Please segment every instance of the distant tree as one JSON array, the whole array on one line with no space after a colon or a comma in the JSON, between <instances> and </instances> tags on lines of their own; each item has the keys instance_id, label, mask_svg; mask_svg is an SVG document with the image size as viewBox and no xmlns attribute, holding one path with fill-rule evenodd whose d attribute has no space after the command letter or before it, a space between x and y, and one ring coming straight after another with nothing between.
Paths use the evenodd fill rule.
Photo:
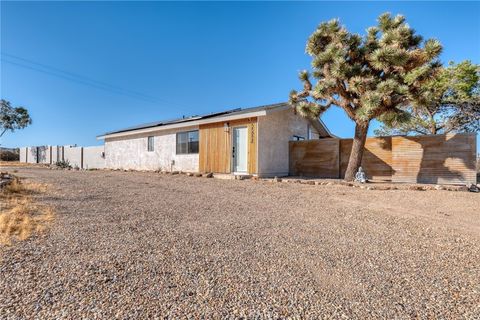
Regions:
<instances>
[{"instance_id":1,"label":"distant tree","mask_svg":"<svg viewBox=\"0 0 480 320\"><path fill-rule=\"evenodd\" d=\"M352 181L362 161L363 152L370 121L376 119L392 125L408 120L409 114L403 109L415 99L422 86L436 73L441 64L436 59L443 49L437 40L425 40L406 24L403 16L392 17L389 13L383 13L378 19L378 25L368 29L364 37L348 32L337 20L321 23L308 40L305 51L313 58L312 65L313 70L312 75L317 81L314 86L310 81L311 75L306 71L301 72L299 76L304 85L301 93L294 90L290 93L290 102L297 112L306 117L316 118L333 105L342 108L350 119L355 122L355 132L351 154L345 176L346 181Z\"/></svg>"},{"instance_id":2,"label":"distant tree","mask_svg":"<svg viewBox=\"0 0 480 320\"><path fill-rule=\"evenodd\" d=\"M0 101L0 138L9 130L13 132L16 130L24 128L32 123L28 110L22 107L12 107L9 101L2 99Z\"/></svg>"},{"instance_id":3,"label":"distant tree","mask_svg":"<svg viewBox=\"0 0 480 320\"><path fill-rule=\"evenodd\" d=\"M403 134L401 135L416 134L442 134L454 132L471 132L480 131L480 66L467 61L456 64L451 63L448 67L442 69L434 78L421 88L420 94L407 109L411 116L410 120L393 126L385 122L380 129L375 130L375 134L380 135Z\"/></svg>"}]
</instances>

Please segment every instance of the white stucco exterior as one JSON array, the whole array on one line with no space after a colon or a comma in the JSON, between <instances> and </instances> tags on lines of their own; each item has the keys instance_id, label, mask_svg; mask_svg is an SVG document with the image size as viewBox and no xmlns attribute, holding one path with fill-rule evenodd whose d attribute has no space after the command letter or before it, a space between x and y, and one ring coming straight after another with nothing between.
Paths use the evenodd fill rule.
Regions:
<instances>
[{"instance_id":1,"label":"white stucco exterior","mask_svg":"<svg viewBox=\"0 0 480 320\"><path fill-rule=\"evenodd\" d=\"M269 113L271 114L258 118L258 175L261 177L287 176L289 172L289 141L294 140L294 136L298 136L307 139L310 125L306 119L294 114L291 109ZM315 133L313 138L319 138Z\"/></svg>"},{"instance_id":2,"label":"white stucco exterior","mask_svg":"<svg viewBox=\"0 0 480 320\"><path fill-rule=\"evenodd\" d=\"M198 126L191 126L177 129L167 130L162 130L123 137L109 138L105 138L105 145L106 167L112 169L156 170L195 172L199 170L199 154L186 154L176 155L176 133L185 131L198 130ZM148 136L154 136L154 151L147 151Z\"/></svg>"}]
</instances>

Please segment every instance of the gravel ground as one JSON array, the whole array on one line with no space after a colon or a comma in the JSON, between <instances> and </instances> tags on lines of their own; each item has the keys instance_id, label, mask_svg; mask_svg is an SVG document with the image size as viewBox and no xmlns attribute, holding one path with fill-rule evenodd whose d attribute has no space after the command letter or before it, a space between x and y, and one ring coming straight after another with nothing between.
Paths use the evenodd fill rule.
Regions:
<instances>
[{"instance_id":1,"label":"gravel ground","mask_svg":"<svg viewBox=\"0 0 480 320\"><path fill-rule=\"evenodd\" d=\"M19 176L52 185L40 200L54 205L58 214L49 232L0 250L0 319L53 319L200 318L356 318L409 319L413 318L480 319L480 195L466 192L426 191L376 191L338 186L316 186L258 181L223 180L133 172L94 171L90 172L58 171L43 169L17 168Z\"/></svg>"}]
</instances>

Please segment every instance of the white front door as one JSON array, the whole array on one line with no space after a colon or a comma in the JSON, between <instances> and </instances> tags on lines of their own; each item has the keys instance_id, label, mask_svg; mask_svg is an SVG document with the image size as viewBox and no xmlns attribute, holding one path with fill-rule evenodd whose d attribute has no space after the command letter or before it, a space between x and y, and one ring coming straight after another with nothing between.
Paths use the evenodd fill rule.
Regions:
<instances>
[{"instance_id":1,"label":"white front door","mask_svg":"<svg viewBox=\"0 0 480 320\"><path fill-rule=\"evenodd\" d=\"M233 170L234 173L247 173L247 127L234 127L233 130L232 156Z\"/></svg>"}]
</instances>

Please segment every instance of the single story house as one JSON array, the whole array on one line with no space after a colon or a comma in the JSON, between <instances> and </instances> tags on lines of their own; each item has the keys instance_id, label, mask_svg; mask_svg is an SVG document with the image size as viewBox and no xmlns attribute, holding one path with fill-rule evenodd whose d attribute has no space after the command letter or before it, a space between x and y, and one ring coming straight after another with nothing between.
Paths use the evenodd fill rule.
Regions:
<instances>
[{"instance_id":1,"label":"single story house","mask_svg":"<svg viewBox=\"0 0 480 320\"><path fill-rule=\"evenodd\" d=\"M333 137L321 120L309 120L295 114L287 102L269 105L243 109L237 109L205 115L151 123L109 132L97 137L104 140L106 167L114 169L159 170L193 172L207 172L231 174L254 175L262 177L284 176L289 174L289 141Z\"/></svg>"}]
</instances>

